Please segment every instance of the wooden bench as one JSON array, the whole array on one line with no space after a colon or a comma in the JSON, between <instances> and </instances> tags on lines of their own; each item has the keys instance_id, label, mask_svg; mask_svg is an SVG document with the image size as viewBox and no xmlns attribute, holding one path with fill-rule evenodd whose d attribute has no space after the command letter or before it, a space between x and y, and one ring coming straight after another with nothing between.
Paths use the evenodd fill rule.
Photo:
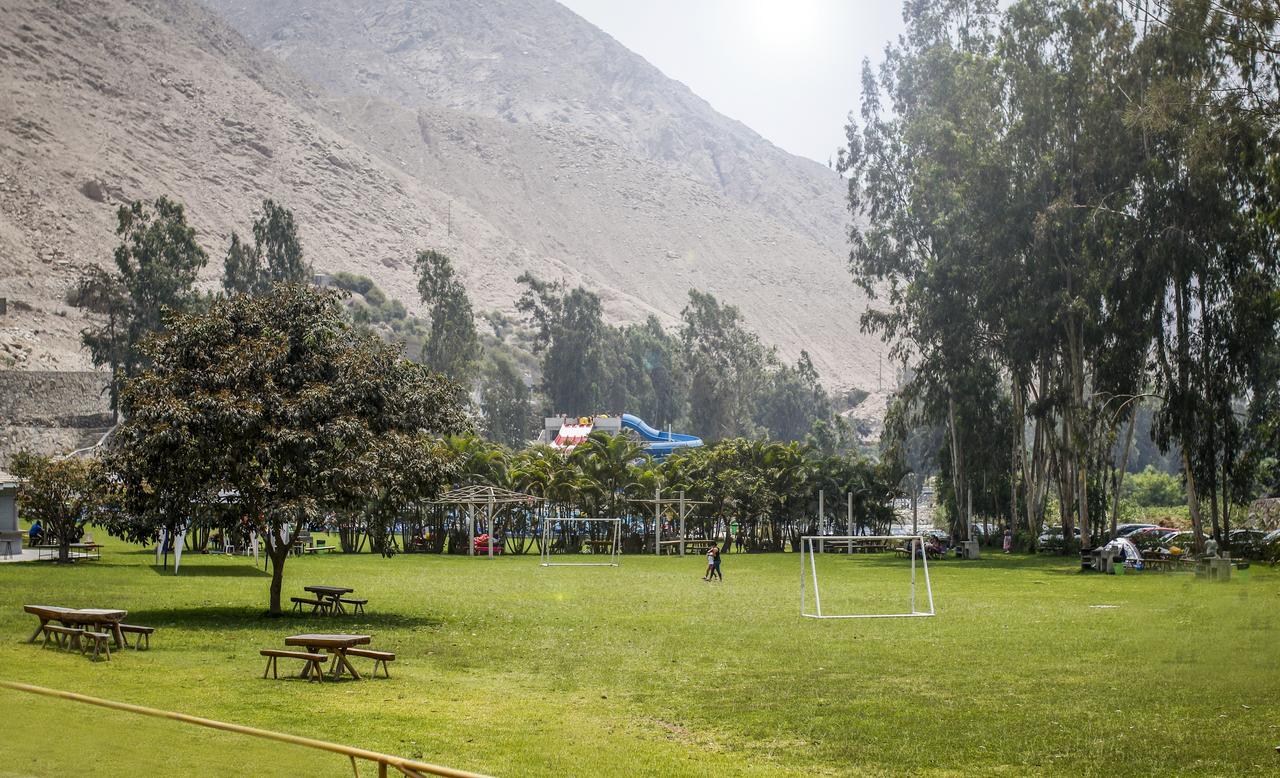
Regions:
<instances>
[{"instance_id":1,"label":"wooden bench","mask_svg":"<svg viewBox=\"0 0 1280 778\"><path fill-rule=\"evenodd\" d=\"M48 647L51 637L56 647L64 649L81 649L80 638L86 631L82 628L77 628L61 626L50 624L43 624L42 629L44 636L44 641L42 647Z\"/></svg>"},{"instance_id":2,"label":"wooden bench","mask_svg":"<svg viewBox=\"0 0 1280 778\"><path fill-rule=\"evenodd\" d=\"M308 554L314 554L320 552L331 552L337 547L329 545L321 545L319 546L308 546L303 548L303 551Z\"/></svg>"},{"instance_id":3,"label":"wooden bench","mask_svg":"<svg viewBox=\"0 0 1280 778\"><path fill-rule=\"evenodd\" d=\"M364 615L364 607L368 601L367 599L340 598L339 602L343 604L353 606L352 613Z\"/></svg>"},{"instance_id":4,"label":"wooden bench","mask_svg":"<svg viewBox=\"0 0 1280 778\"><path fill-rule=\"evenodd\" d=\"M345 651L347 656L357 656L375 659L373 674L375 678L379 663L381 663L385 678L389 678L389 673L387 663L395 660L395 653L389 652L358 648L350 648Z\"/></svg>"},{"instance_id":5,"label":"wooden bench","mask_svg":"<svg viewBox=\"0 0 1280 778\"><path fill-rule=\"evenodd\" d=\"M302 606L307 605L312 606L312 611L313 615L319 611L328 612L330 605L328 601L318 598L291 597L291 601L294 603L293 612L301 613Z\"/></svg>"},{"instance_id":6,"label":"wooden bench","mask_svg":"<svg viewBox=\"0 0 1280 778\"><path fill-rule=\"evenodd\" d=\"M274 678L278 678L277 662L279 658L292 658L301 659L307 662L301 677L311 677L322 682L324 673L322 663L327 662L329 657L325 654L300 651L273 649L262 649L259 654L268 658L263 677L265 679L269 670Z\"/></svg>"},{"instance_id":7,"label":"wooden bench","mask_svg":"<svg viewBox=\"0 0 1280 778\"><path fill-rule=\"evenodd\" d=\"M108 662L111 658L110 651L110 642L114 636L110 633L102 632L83 631L80 637L93 642L93 656L92 658L95 662L101 654L105 653L105 658ZM82 644L82 651L87 652L88 648L87 644Z\"/></svg>"},{"instance_id":8,"label":"wooden bench","mask_svg":"<svg viewBox=\"0 0 1280 778\"><path fill-rule=\"evenodd\" d=\"M146 644L146 648L149 649L149 638L156 628L136 625L119 624L120 631L124 634L134 634L139 636L135 640L134 648L138 650L142 650L144 638ZM128 645L126 637L125 645Z\"/></svg>"}]
</instances>

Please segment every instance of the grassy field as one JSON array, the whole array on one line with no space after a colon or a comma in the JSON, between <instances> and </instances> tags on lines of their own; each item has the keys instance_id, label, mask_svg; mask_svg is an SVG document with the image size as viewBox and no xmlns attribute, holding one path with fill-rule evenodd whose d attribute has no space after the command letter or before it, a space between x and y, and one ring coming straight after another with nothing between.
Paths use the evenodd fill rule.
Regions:
<instances>
[{"instance_id":1,"label":"grassy field","mask_svg":"<svg viewBox=\"0 0 1280 778\"><path fill-rule=\"evenodd\" d=\"M942 561L932 566L937 618L818 621L798 617L799 564L796 555L726 556L724 584L703 583L701 558L625 557L621 568L539 568L536 556L490 560L425 556L333 556L290 560L286 569L286 596L309 584L348 585L370 600L368 616L264 618L268 578L247 560L187 555L180 577L158 572L152 554L115 543L101 561L57 567L47 564L0 564L0 660L9 679L315 737L498 775L553 775L1204 774L1280 774L1280 570L1255 567L1249 579L1214 585L1181 574L1080 575L1067 560L1001 556L976 562ZM350 775L350 766L334 757L265 745L234 736L0 690L4 727L0 775L91 774ZM349 631L375 634L373 646L397 651L391 679L333 684L264 680L257 651L301 631ZM130 622L158 626L151 652L128 652L102 663L25 644L36 620L20 611L23 603L128 608ZM824 606L904 608L907 592L905 563L884 557L827 557L821 567Z\"/></svg>"}]
</instances>

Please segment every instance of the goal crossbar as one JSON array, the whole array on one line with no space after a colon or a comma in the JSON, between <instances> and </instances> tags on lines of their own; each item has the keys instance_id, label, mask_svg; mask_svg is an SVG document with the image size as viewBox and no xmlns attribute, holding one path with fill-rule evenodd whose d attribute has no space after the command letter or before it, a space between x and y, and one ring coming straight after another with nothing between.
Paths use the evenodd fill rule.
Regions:
<instances>
[{"instance_id":1,"label":"goal crossbar","mask_svg":"<svg viewBox=\"0 0 1280 778\"><path fill-rule=\"evenodd\" d=\"M545 567L569 566L586 567L617 567L620 547L620 531L622 519L618 518L590 517L549 517L543 520L542 529L542 538L540 566ZM604 522L613 524L609 540L609 562L552 562L551 548L554 534L551 527L556 524L581 523Z\"/></svg>"},{"instance_id":2,"label":"goal crossbar","mask_svg":"<svg viewBox=\"0 0 1280 778\"><path fill-rule=\"evenodd\" d=\"M892 618L935 616L935 610L923 536L862 535L822 536L805 535L800 538L800 612L803 617L825 619ZM911 611L906 613L864 614L823 614L815 553L823 553L822 548L827 543L847 546L850 550L860 541L883 541L906 542L911 563ZM918 610L916 594L917 568L917 556L920 561L928 606L927 610ZM813 587L814 611L808 612L806 599L806 560Z\"/></svg>"}]
</instances>

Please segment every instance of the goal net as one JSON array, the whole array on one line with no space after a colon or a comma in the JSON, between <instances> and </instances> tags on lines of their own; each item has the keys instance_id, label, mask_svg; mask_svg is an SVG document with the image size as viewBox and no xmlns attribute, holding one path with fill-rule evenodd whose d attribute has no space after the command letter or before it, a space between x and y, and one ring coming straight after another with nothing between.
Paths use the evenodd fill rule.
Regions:
<instances>
[{"instance_id":1,"label":"goal net","mask_svg":"<svg viewBox=\"0 0 1280 778\"><path fill-rule=\"evenodd\" d=\"M621 518L548 517L542 523L541 566L618 566L621 540Z\"/></svg>"},{"instance_id":2,"label":"goal net","mask_svg":"<svg viewBox=\"0 0 1280 778\"><path fill-rule=\"evenodd\" d=\"M800 608L802 616L820 619L838 619L933 616L935 612L923 536L803 536L800 540L801 573ZM901 613L894 602L910 608ZM923 581L923 591L918 591L917 583ZM827 610L823 606L824 593L827 598Z\"/></svg>"}]
</instances>

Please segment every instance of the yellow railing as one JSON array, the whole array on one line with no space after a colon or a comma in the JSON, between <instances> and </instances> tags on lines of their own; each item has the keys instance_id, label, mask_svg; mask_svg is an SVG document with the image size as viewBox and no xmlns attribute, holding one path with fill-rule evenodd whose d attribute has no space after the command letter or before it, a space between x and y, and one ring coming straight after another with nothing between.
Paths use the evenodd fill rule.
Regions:
<instances>
[{"instance_id":1,"label":"yellow railing","mask_svg":"<svg viewBox=\"0 0 1280 778\"><path fill-rule=\"evenodd\" d=\"M480 774L417 761L391 755L299 736L265 730L168 711L93 697L76 693L8 681L0 681L0 687L43 696L77 702L158 718L171 720L324 751L348 757L356 778L360 778L357 759L377 764L379 778L388 776L388 768L393 768L403 775L413 778L423 778L428 775L445 776L451 778L487 778Z\"/></svg>"}]
</instances>

